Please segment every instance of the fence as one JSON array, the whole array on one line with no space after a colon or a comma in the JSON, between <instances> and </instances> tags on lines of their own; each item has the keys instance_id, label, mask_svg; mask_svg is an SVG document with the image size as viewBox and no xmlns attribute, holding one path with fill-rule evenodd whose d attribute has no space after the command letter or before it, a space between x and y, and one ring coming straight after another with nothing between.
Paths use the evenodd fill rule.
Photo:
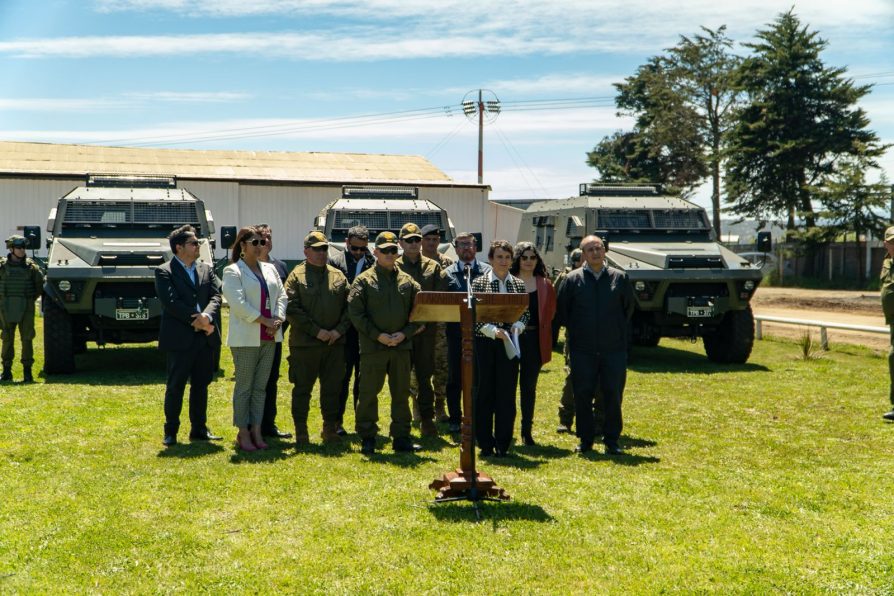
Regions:
<instances>
[{"instance_id":1,"label":"fence","mask_svg":"<svg viewBox=\"0 0 894 596\"><path fill-rule=\"evenodd\" d=\"M755 335L758 340L762 339L762 323L767 322L783 324L787 324L820 328L820 339L821 345L824 350L828 350L829 345L828 342L827 330L831 329L855 331L871 333L889 334L890 330L888 327L857 325L802 319L797 319L781 317L755 315Z\"/></svg>"}]
</instances>

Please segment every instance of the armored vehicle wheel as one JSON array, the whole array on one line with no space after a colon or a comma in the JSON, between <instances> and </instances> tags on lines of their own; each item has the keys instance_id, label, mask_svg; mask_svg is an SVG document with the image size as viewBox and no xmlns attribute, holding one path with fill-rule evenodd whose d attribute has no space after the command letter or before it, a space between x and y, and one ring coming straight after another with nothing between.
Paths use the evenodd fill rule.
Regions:
<instances>
[{"instance_id":1,"label":"armored vehicle wheel","mask_svg":"<svg viewBox=\"0 0 894 596\"><path fill-rule=\"evenodd\" d=\"M66 374L75 372L74 349L71 319L69 314L63 309L58 307L51 299L45 298L44 327L44 371L48 374Z\"/></svg>"},{"instance_id":2,"label":"armored vehicle wheel","mask_svg":"<svg viewBox=\"0 0 894 596\"><path fill-rule=\"evenodd\" d=\"M704 347L709 360L719 363L745 363L750 355L754 340L754 319L750 305L744 310L727 312L715 333L703 337Z\"/></svg>"}]
</instances>

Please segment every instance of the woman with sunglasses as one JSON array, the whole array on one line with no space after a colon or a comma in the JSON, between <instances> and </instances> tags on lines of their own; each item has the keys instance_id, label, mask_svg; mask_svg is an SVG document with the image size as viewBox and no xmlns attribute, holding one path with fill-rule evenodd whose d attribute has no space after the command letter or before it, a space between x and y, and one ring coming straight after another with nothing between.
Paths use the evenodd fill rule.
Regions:
<instances>
[{"instance_id":1,"label":"woman with sunglasses","mask_svg":"<svg viewBox=\"0 0 894 596\"><path fill-rule=\"evenodd\" d=\"M231 350L235 367L235 383L233 397L233 423L238 429L237 446L244 451L253 451L266 448L261 431L267 382L274 357L276 343L283 341L281 326L286 317L287 298L277 270L272 264L260 260L261 246L267 242L255 226L240 229L232 249L231 264L224 269L222 292L230 307L227 343Z\"/></svg>"},{"instance_id":2,"label":"woman with sunglasses","mask_svg":"<svg viewBox=\"0 0 894 596\"><path fill-rule=\"evenodd\" d=\"M518 357L508 358L504 344L513 334L521 332L528 324L529 312L525 311L517 321L511 325L503 323L477 323L475 331L475 349L476 361L473 397L475 401L475 434L482 456L506 457L512 439L516 413L515 398L519 369ZM525 293L525 284L509 273L513 255L512 245L504 240L495 240L491 244L488 254L491 270L473 280L472 287L473 292L498 293Z\"/></svg>"},{"instance_id":3,"label":"woman with sunglasses","mask_svg":"<svg viewBox=\"0 0 894 596\"><path fill-rule=\"evenodd\" d=\"M548 278L544 264L535 246L530 242L521 242L516 245L510 272L523 281L529 297L529 308L530 318L525 329L520 338L521 357L519 378L521 419L521 434L524 445L529 446L537 445L532 436L533 417L535 408L537 383L541 367L550 361L552 350L552 322L556 309L556 291Z\"/></svg>"}]
</instances>

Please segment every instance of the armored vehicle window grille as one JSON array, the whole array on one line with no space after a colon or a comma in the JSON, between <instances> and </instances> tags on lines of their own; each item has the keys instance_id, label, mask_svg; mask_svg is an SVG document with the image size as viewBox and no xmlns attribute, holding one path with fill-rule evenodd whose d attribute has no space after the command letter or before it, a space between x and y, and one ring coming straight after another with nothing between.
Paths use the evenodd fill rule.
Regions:
<instances>
[{"instance_id":1,"label":"armored vehicle window grille","mask_svg":"<svg viewBox=\"0 0 894 596\"><path fill-rule=\"evenodd\" d=\"M703 229L707 226L702 216L702 212L698 210L686 209L684 210L655 210L653 213L655 221L655 228L660 229Z\"/></svg>"},{"instance_id":2,"label":"armored vehicle window grille","mask_svg":"<svg viewBox=\"0 0 894 596\"><path fill-rule=\"evenodd\" d=\"M148 224L180 224L189 223L194 226L198 224L196 216L196 208L194 203L190 202L179 202L175 203L134 203L134 222Z\"/></svg>"},{"instance_id":3,"label":"armored vehicle window grille","mask_svg":"<svg viewBox=\"0 0 894 596\"><path fill-rule=\"evenodd\" d=\"M599 228L612 229L652 229L652 224L649 211L640 209L641 210L598 210L598 216L597 225Z\"/></svg>"},{"instance_id":4,"label":"armored vehicle window grille","mask_svg":"<svg viewBox=\"0 0 894 596\"><path fill-rule=\"evenodd\" d=\"M442 228L441 219L441 213L433 211L423 212L396 212L390 212L391 221L390 219L391 230L397 231L405 224L411 222L416 224L421 228L427 225L432 224Z\"/></svg>"},{"instance_id":5,"label":"armored vehicle window grille","mask_svg":"<svg viewBox=\"0 0 894 596\"><path fill-rule=\"evenodd\" d=\"M388 230L388 211L336 211L333 228L338 229L348 229L356 225L363 225L372 230Z\"/></svg>"},{"instance_id":6,"label":"armored vehicle window grille","mask_svg":"<svg viewBox=\"0 0 894 596\"><path fill-rule=\"evenodd\" d=\"M79 202L68 202L63 223L70 224L126 224L131 222L131 202L122 203L108 202L77 201Z\"/></svg>"}]
</instances>

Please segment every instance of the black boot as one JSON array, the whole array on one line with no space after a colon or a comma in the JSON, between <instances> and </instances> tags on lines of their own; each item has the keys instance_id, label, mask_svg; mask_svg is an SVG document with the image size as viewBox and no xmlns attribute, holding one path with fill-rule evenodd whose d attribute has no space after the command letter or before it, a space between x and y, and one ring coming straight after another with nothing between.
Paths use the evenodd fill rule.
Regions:
<instances>
[{"instance_id":1,"label":"black boot","mask_svg":"<svg viewBox=\"0 0 894 596\"><path fill-rule=\"evenodd\" d=\"M524 426L521 433L523 444L526 446L536 446L537 444L533 438L530 426Z\"/></svg>"},{"instance_id":2,"label":"black boot","mask_svg":"<svg viewBox=\"0 0 894 596\"><path fill-rule=\"evenodd\" d=\"M0 381L12 381L13 379L11 369L11 367L4 364L2 374L0 374Z\"/></svg>"},{"instance_id":3,"label":"black boot","mask_svg":"<svg viewBox=\"0 0 894 596\"><path fill-rule=\"evenodd\" d=\"M32 373L32 368L29 366L25 366L24 369L23 382L28 383L33 383L34 379Z\"/></svg>"}]
</instances>

